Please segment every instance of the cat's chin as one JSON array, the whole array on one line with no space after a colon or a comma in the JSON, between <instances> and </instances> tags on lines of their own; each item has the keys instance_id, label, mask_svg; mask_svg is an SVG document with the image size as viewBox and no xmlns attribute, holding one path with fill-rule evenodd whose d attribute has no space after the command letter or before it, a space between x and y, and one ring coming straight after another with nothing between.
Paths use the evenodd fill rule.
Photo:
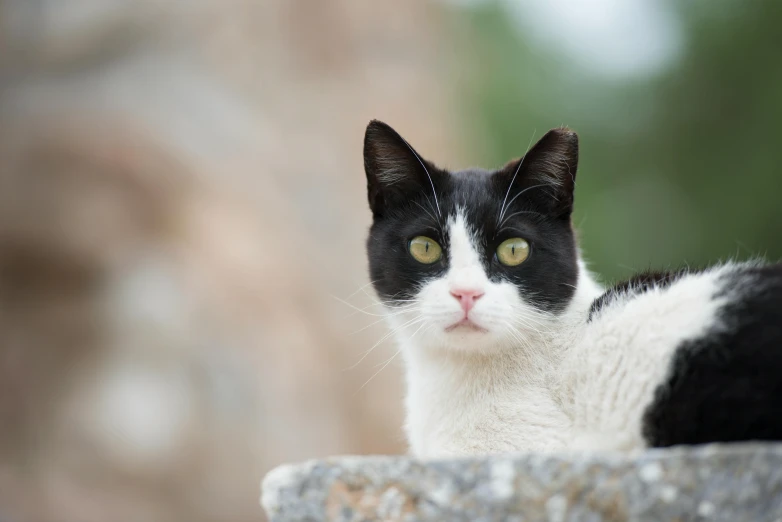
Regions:
<instances>
[{"instance_id":1,"label":"cat's chin","mask_svg":"<svg viewBox=\"0 0 782 522\"><path fill-rule=\"evenodd\" d=\"M430 337L429 347L440 353L456 353L468 355L492 355L501 352L508 343L494 332L471 322L460 322L447 327Z\"/></svg>"},{"instance_id":2,"label":"cat's chin","mask_svg":"<svg viewBox=\"0 0 782 522\"><path fill-rule=\"evenodd\" d=\"M487 329L482 327L474 322L470 320L465 318L445 328L446 333L451 333L455 332L460 333L467 333L472 332L480 334L487 334L489 333Z\"/></svg>"},{"instance_id":3,"label":"cat's chin","mask_svg":"<svg viewBox=\"0 0 782 522\"><path fill-rule=\"evenodd\" d=\"M438 356L450 353L458 353L466 355L495 354L508 349L512 343L506 330L494 326L500 321L492 316L488 318L480 315L466 319L458 311L423 317L411 314L389 316L391 329L401 334L396 337L404 349L413 353L422 353L427 352ZM424 327L416 326L418 318L424 321ZM414 322L414 326L405 331L405 325Z\"/></svg>"}]
</instances>

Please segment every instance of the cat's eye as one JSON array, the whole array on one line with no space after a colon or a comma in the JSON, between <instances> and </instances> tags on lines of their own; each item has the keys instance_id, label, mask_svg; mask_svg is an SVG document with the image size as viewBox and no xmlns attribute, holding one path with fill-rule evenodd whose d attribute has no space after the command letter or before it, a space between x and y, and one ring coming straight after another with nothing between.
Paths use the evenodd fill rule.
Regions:
<instances>
[{"instance_id":1,"label":"cat's eye","mask_svg":"<svg viewBox=\"0 0 782 522\"><path fill-rule=\"evenodd\" d=\"M528 258L530 250L528 242L522 238L511 238L501 243L496 251L497 258L500 263L506 266L516 266L521 264Z\"/></svg>"},{"instance_id":2,"label":"cat's eye","mask_svg":"<svg viewBox=\"0 0 782 522\"><path fill-rule=\"evenodd\" d=\"M438 243L429 237L423 236L417 236L410 241L409 246L409 251L412 257L417 261L423 264L431 264L437 262L442 257L442 249Z\"/></svg>"}]
</instances>

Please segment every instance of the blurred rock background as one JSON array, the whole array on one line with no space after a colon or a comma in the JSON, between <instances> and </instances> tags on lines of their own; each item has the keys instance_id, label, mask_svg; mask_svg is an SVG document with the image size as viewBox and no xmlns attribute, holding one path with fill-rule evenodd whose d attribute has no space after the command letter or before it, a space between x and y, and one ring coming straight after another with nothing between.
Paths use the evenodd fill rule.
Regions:
<instances>
[{"instance_id":1,"label":"blurred rock background","mask_svg":"<svg viewBox=\"0 0 782 522\"><path fill-rule=\"evenodd\" d=\"M332 453L401 452L399 376L384 371L371 386L358 390L382 357L369 357L358 371L346 371L384 332L380 324L350 336L365 324L331 296L347 297L366 283L363 238L368 223L361 156L363 128L372 116L394 120L424 147L446 158L454 149L445 98L438 88L438 10L414 1L370 8L360 1L204 0L187 2L98 0L48 1L7 0L0 5L0 388L0 521L259 520L259 481L265 470L284 461ZM360 292L350 301L362 307L372 303Z\"/></svg>"},{"instance_id":2,"label":"blurred rock background","mask_svg":"<svg viewBox=\"0 0 782 522\"><path fill-rule=\"evenodd\" d=\"M402 388L396 363L377 374L394 351L383 343L358 365L363 353L386 335L369 292L362 244L368 223L361 155L363 128L371 117L389 121L427 156L446 166L493 165L522 154L530 139L564 122L583 134L577 217L586 251L608 280L645 267L709 262L732 255L782 256L778 120L782 113L781 8L772 0L747 3L589 0L540 2L364 2L357 0L191 0L187 2L98 0L0 0L0 521L259 521L258 486L264 471L281 462L339 453L396 453L404 451L400 426Z\"/></svg>"}]
</instances>

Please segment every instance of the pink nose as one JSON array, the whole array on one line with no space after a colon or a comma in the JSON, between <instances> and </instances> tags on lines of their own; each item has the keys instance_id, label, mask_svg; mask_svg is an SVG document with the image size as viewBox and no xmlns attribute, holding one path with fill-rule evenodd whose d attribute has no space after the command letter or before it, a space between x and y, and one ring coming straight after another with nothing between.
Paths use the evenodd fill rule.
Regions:
<instances>
[{"instance_id":1,"label":"pink nose","mask_svg":"<svg viewBox=\"0 0 782 522\"><path fill-rule=\"evenodd\" d=\"M477 300L485 294L482 290L472 289L454 289L449 292L458 300L459 300L462 308L466 315L473 308Z\"/></svg>"}]
</instances>

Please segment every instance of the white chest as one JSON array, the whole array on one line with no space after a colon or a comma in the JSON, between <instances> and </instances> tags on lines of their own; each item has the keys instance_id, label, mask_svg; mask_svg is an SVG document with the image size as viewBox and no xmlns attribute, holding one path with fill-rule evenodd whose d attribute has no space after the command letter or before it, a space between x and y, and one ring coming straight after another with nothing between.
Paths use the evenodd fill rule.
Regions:
<instances>
[{"instance_id":1,"label":"white chest","mask_svg":"<svg viewBox=\"0 0 782 522\"><path fill-rule=\"evenodd\" d=\"M412 453L424 457L437 457L493 453L553 451L567 448L571 435L571 422L555 401L547 388L533 385L496 386L481 390L464 385L461 390L454 386L450 393L437 393L435 383L413 382L409 388L406 402L408 415L406 430Z\"/></svg>"}]
</instances>

